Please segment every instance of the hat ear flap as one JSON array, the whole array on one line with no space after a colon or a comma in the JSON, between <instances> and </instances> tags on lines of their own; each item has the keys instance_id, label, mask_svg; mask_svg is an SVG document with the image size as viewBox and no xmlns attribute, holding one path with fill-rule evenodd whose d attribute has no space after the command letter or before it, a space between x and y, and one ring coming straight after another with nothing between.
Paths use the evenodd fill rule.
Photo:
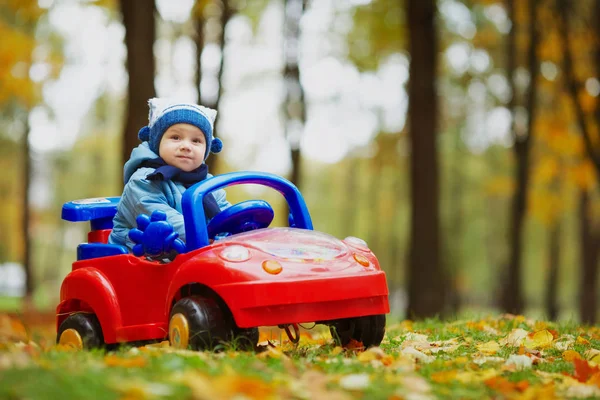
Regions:
<instances>
[{"instance_id":1,"label":"hat ear flap","mask_svg":"<svg viewBox=\"0 0 600 400\"><path fill-rule=\"evenodd\" d=\"M223 145L222 141L218 138L214 138L211 144L210 151L213 153L219 153L222 149Z\"/></svg>"},{"instance_id":2,"label":"hat ear flap","mask_svg":"<svg viewBox=\"0 0 600 400\"><path fill-rule=\"evenodd\" d=\"M142 141L149 141L150 134L150 130L148 126L145 126L141 128L138 133L138 138Z\"/></svg>"}]
</instances>

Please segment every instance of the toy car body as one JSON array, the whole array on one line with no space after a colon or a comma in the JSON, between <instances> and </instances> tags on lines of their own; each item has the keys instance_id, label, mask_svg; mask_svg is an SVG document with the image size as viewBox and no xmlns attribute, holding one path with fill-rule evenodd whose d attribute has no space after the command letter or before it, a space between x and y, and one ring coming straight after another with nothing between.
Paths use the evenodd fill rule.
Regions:
<instances>
[{"instance_id":1,"label":"toy car body","mask_svg":"<svg viewBox=\"0 0 600 400\"><path fill-rule=\"evenodd\" d=\"M78 247L78 259L62 283L57 314L57 341L85 348L125 342L142 342L168 339L175 347L210 348L218 341L245 338L252 347L257 343L259 326L294 326L299 323L314 322L328 324L338 341L345 344L354 338L367 346L380 344L384 334L385 316L389 311L386 277L375 256L362 240L352 237L342 240L314 230L306 205L299 191L287 180L271 174L252 172L239 172L220 175L198 183L186 190L182 202L188 251L168 262L133 256L125 246L106 244L119 198L91 199L67 203L63 208L63 218L72 221L90 220L93 227L86 242ZM235 234L211 242L202 205L204 196L214 190L232 185L248 183L266 185L282 193L287 201L294 227L263 228Z\"/></svg>"}]
</instances>

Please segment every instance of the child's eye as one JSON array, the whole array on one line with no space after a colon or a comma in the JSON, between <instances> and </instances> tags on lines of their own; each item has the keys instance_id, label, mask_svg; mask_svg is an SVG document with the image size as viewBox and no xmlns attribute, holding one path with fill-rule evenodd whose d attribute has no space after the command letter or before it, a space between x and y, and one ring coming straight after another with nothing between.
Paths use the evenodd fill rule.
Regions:
<instances>
[{"instance_id":1,"label":"child's eye","mask_svg":"<svg viewBox=\"0 0 600 400\"><path fill-rule=\"evenodd\" d=\"M195 139L193 139L193 143L200 144L202 142L201 139L197 138Z\"/></svg>"},{"instance_id":2,"label":"child's eye","mask_svg":"<svg viewBox=\"0 0 600 400\"><path fill-rule=\"evenodd\" d=\"M178 135L173 135L172 134L171 139L175 140L179 140L180 138L180 136Z\"/></svg>"}]
</instances>

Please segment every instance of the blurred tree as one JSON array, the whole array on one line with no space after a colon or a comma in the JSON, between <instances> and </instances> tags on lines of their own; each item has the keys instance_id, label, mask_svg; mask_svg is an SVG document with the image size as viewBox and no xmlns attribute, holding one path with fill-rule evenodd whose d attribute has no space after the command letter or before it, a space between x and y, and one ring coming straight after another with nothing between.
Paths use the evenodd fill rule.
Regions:
<instances>
[{"instance_id":1,"label":"blurred tree","mask_svg":"<svg viewBox=\"0 0 600 400\"><path fill-rule=\"evenodd\" d=\"M225 64L226 28L229 21L235 13L235 5L228 0L198 0L194 8L193 15L194 23L196 31L196 45L198 61L197 68L199 102L218 111L224 93L223 76ZM200 83L202 78L201 65L201 52L207 42L216 42L220 49L220 58L217 73L218 92L214 99L208 99L201 94ZM219 157L209 157L206 162L210 170L216 173ZM212 26L216 33L206 34L206 21L209 19L218 22ZM213 135L218 136L218 126L219 112L214 124Z\"/></svg>"},{"instance_id":2,"label":"blurred tree","mask_svg":"<svg viewBox=\"0 0 600 400\"><path fill-rule=\"evenodd\" d=\"M292 164L291 182L300 188L300 164L301 160L300 143L302 134L306 120L306 111L304 93L300 78L299 62L300 58L300 38L301 32L300 28L301 20L307 5L307 0L284 0L284 47L283 51L284 57L284 77L286 96L283 106L284 110L284 131L289 144Z\"/></svg>"},{"instance_id":3,"label":"blurred tree","mask_svg":"<svg viewBox=\"0 0 600 400\"><path fill-rule=\"evenodd\" d=\"M0 43L0 82L0 104L5 112L9 113L12 118L21 122L22 130L21 135L22 146L21 151L17 153L21 163L21 186L18 191L21 195L20 203L20 210L22 214L21 225L23 244L23 251L22 258L25 271L25 295L26 303L30 300L34 290L34 283L32 267L30 186L31 176L31 162L29 114L40 98L40 83L30 78L30 72L35 62L50 62L33 55L38 43L35 37L36 28L40 19L46 11L38 6L38 2L34 0L4 2L0 7L0 34L3 39Z\"/></svg>"},{"instance_id":4,"label":"blurred tree","mask_svg":"<svg viewBox=\"0 0 600 400\"><path fill-rule=\"evenodd\" d=\"M140 143L137 136L139 129L148 124L148 99L156 96L154 81L156 68L153 50L155 38L155 0L120 0L120 5L125 31L125 42L127 49L127 69L129 77L126 113L126 121L123 135L122 148L122 164L129 159L132 150Z\"/></svg>"},{"instance_id":5,"label":"blurred tree","mask_svg":"<svg viewBox=\"0 0 600 400\"><path fill-rule=\"evenodd\" d=\"M533 135L533 126L535 119L538 74L539 68L539 62L537 54L539 38L538 20L536 16L538 9L538 0L530 0L528 4L529 17L528 26L529 45L527 61L527 67L529 71L530 81L526 96L527 125L524 131L518 131L513 121L511 125L514 139L513 149L516 163L515 176L516 185L512 203L511 222L509 233L510 249L507 274L503 282L503 286L501 303L504 310L511 313L518 314L522 313L524 307L522 283L522 255L524 226L527 204L527 196L529 187L530 151ZM515 42L517 23L515 12L514 0L507 0L507 7L510 19L513 25L508 36L507 45L508 62L507 71L509 82L514 81L516 46ZM513 89L512 98L509 105L514 121L515 115L514 105L516 93L512 84Z\"/></svg>"},{"instance_id":6,"label":"blurred tree","mask_svg":"<svg viewBox=\"0 0 600 400\"><path fill-rule=\"evenodd\" d=\"M411 55L408 90L409 94L408 120L409 122L411 159L410 163L411 201L410 250L407 281L408 289L408 316L420 318L433 316L443 312L445 299L445 279L440 257L440 240L438 162L436 144L438 114L436 89L438 41L436 35L435 18L436 4L435 0L407 0L407 14L409 33L409 50Z\"/></svg>"},{"instance_id":7,"label":"blurred tree","mask_svg":"<svg viewBox=\"0 0 600 400\"><path fill-rule=\"evenodd\" d=\"M600 17L600 1L591 2L592 10L586 8L590 3L572 3L565 0L557 0L557 11L560 18L559 29L560 42L563 54L562 65L564 72L564 82L572 102L577 126L582 137L586 153L595 170L596 181L600 174L600 144L599 140L600 120L600 104L597 99L597 95L591 96L589 92L580 82L581 77L589 74L597 78L600 71L600 29L596 19ZM593 222L593 218L589 196L590 187L581 189L579 208L581 268L579 295L579 311L582 322L593 324L596 320L597 308L597 291L599 251L600 243L600 226ZM577 14L578 9L584 15L589 14L593 16L591 24L578 24L577 30L572 28L571 19L578 16L580 23L583 18ZM588 71L583 67L587 65L592 65L594 70ZM575 64L575 56L579 57L580 65Z\"/></svg>"},{"instance_id":8,"label":"blurred tree","mask_svg":"<svg viewBox=\"0 0 600 400\"><path fill-rule=\"evenodd\" d=\"M341 168L345 169L344 202L341 207L342 234L347 235L360 233L368 242L388 274L388 283L392 292L398 288L403 280L402 268L406 263L406 258L403 253L405 247L399 244L405 237L405 225L397 223L404 209L404 165L398 161L405 159L399 152L401 137L407 138L399 132L388 132L384 125L384 115L388 112L381 104L386 101L368 108L376 115L378 127L377 135L369 145L351 149ZM405 59L406 46L405 11L403 3L396 0L375 0L363 5L358 6L352 11L353 23L352 28L345 38L348 50L348 59L367 77L378 76L390 61L394 62ZM340 27L344 24L332 24L332 30L336 35L343 31ZM403 95L405 91L402 86L391 90ZM359 154L369 154L369 158L365 160ZM403 114L403 109L395 111Z\"/></svg>"},{"instance_id":9,"label":"blurred tree","mask_svg":"<svg viewBox=\"0 0 600 400\"><path fill-rule=\"evenodd\" d=\"M205 36L204 32L205 22L204 14L207 1L197 0L192 11L191 20L192 18L193 32L194 30L193 37L196 53L195 60L196 58L195 75L195 85L198 95L198 103L202 105L201 81L202 83L202 62L201 57L205 42Z\"/></svg>"}]
</instances>

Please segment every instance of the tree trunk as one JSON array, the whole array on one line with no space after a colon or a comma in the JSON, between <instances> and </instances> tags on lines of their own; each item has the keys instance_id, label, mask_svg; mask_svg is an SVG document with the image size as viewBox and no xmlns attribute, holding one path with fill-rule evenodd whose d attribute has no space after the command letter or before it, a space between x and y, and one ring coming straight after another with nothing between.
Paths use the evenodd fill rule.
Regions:
<instances>
[{"instance_id":1,"label":"tree trunk","mask_svg":"<svg viewBox=\"0 0 600 400\"><path fill-rule=\"evenodd\" d=\"M195 34L193 38L196 50L196 68L195 83L198 96L198 104L202 104L202 94L201 90L202 72L202 65L201 58L205 40L204 33L204 17L199 11L197 16L196 14L193 21Z\"/></svg>"},{"instance_id":2,"label":"tree trunk","mask_svg":"<svg viewBox=\"0 0 600 400\"><path fill-rule=\"evenodd\" d=\"M408 292L408 316L414 318L430 317L443 312L445 297L445 281L440 263L440 238L438 156L436 143L437 135L438 102L436 92L436 80L438 45L435 26L436 0L408 0L407 20L409 21L410 79L408 84L409 104L409 120L411 159L410 164L411 184L411 213L409 263L407 276Z\"/></svg>"},{"instance_id":3,"label":"tree trunk","mask_svg":"<svg viewBox=\"0 0 600 400\"><path fill-rule=\"evenodd\" d=\"M558 282L558 277L560 262L561 246L560 248L561 230L561 224L559 220L553 224L550 230L548 248L548 264L549 270L546 291L546 312L549 319L553 321L557 320L559 310L557 294Z\"/></svg>"},{"instance_id":4,"label":"tree trunk","mask_svg":"<svg viewBox=\"0 0 600 400\"><path fill-rule=\"evenodd\" d=\"M465 180L462 162L464 154L461 150L462 139L459 131L454 134L455 136L454 156L452 162L452 172L449 183L450 189L449 210L450 208L449 229L450 237L447 241L445 252L448 256L447 269L447 285L448 291L447 295L449 308L453 314L458 314L461 304L459 285L460 271L463 260L462 242L464 234L464 226L465 216L463 202L463 184Z\"/></svg>"},{"instance_id":5,"label":"tree trunk","mask_svg":"<svg viewBox=\"0 0 600 400\"><path fill-rule=\"evenodd\" d=\"M22 229L24 242L23 266L25 274L25 299L26 308L30 304L34 290L34 282L31 252L31 238L30 225L31 217L30 194L29 190L31 181L31 150L29 142L30 127L28 120L28 112L25 115L25 132L23 136L23 160L22 191Z\"/></svg>"},{"instance_id":6,"label":"tree trunk","mask_svg":"<svg viewBox=\"0 0 600 400\"><path fill-rule=\"evenodd\" d=\"M528 67L531 78L526 100L526 107L529 115L526 132L521 135L514 132L515 143L513 148L515 156L516 168L516 187L511 208L510 247L508 274L504 284L502 300L502 308L507 312L518 314L523 312L524 306L521 277L522 265L522 253L524 226L527 207L527 202L530 162L530 153L536 109L538 67L537 46L539 41L536 14L538 0L529 0L529 32L530 42L528 54ZM511 28L511 36L514 41L514 34ZM509 54L514 54L514 47Z\"/></svg>"},{"instance_id":7,"label":"tree trunk","mask_svg":"<svg viewBox=\"0 0 600 400\"><path fill-rule=\"evenodd\" d=\"M219 41L221 56L217 77L219 89L218 90L218 94L215 100L214 104L210 104L209 107L213 108L218 111L219 107L224 91L223 79L225 55L224 52L226 39L225 38L226 26L233 15L233 10L228 0L221 0L222 6L220 22L221 28ZM209 157L206 162L210 171L216 172L219 159L216 157ZM219 113L214 121L213 134L214 138L218 136L217 128L219 117Z\"/></svg>"},{"instance_id":8,"label":"tree trunk","mask_svg":"<svg viewBox=\"0 0 600 400\"><path fill-rule=\"evenodd\" d=\"M123 163L129 159L131 150L139 144L139 140L137 136L139 129L148 124L148 107L147 103L149 99L156 96L154 85L155 73L155 61L153 51L153 47L155 39L155 5L154 0L119 0L125 29L125 42L127 49L127 68L129 79L125 131L123 137L122 159Z\"/></svg>"},{"instance_id":9,"label":"tree trunk","mask_svg":"<svg viewBox=\"0 0 600 400\"><path fill-rule=\"evenodd\" d=\"M598 242L595 232L594 226L591 222L592 218L590 214L590 200L588 191L582 190L580 194L579 212L580 232L580 249L582 270L580 275L579 304L579 310L581 322L592 325L596 320L597 305L596 300L597 299L596 292L597 288Z\"/></svg>"},{"instance_id":10,"label":"tree trunk","mask_svg":"<svg viewBox=\"0 0 600 400\"><path fill-rule=\"evenodd\" d=\"M557 0L560 18L559 30L561 41L561 46L564 54L563 59L564 80L566 87L573 102L577 122L582 135L583 140L586 151L596 170L598 176L600 177L600 154L594 146L590 132L587 127L585 114L578 97L580 85L576 78L573 66L573 61L569 41L570 28L568 0ZM600 28L596 22L597 33L595 57L597 63L596 68L600 73ZM600 16L600 1L596 1L594 10L595 16ZM596 123L600 125L600 105L596 104Z\"/></svg>"},{"instance_id":11,"label":"tree trunk","mask_svg":"<svg viewBox=\"0 0 600 400\"><path fill-rule=\"evenodd\" d=\"M305 10L306 5L304 1L300 0L285 0L284 4L285 10L284 35L284 59L285 63L284 72L284 78L286 89L286 97L284 105L285 123L285 134L290 146L290 152L292 167L290 179L298 188L300 184L300 163L301 159L300 144L302 132L306 121L306 116L304 92L300 79L299 61L300 27L300 22Z\"/></svg>"}]
</instances>

